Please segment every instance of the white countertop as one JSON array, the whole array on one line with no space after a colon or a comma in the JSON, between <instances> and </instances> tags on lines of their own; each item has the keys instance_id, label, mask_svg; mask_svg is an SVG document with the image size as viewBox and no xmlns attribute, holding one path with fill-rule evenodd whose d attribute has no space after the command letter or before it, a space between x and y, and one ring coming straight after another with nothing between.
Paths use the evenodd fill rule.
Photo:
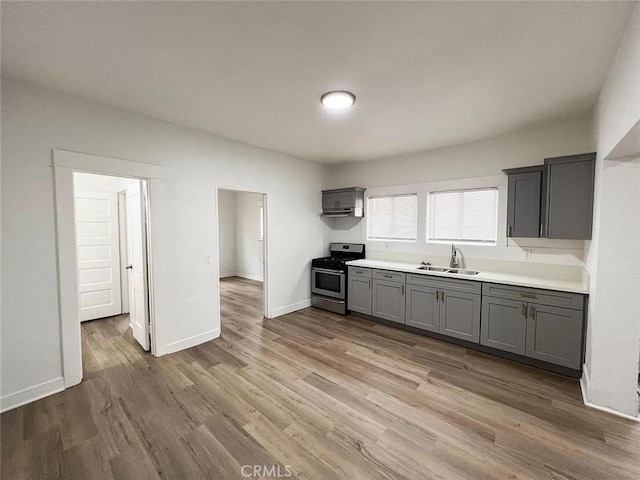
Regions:
<instances>
[{"instance_id":1,"label":"white countertop","mask_svg":"<svg viewBox=\"0 0 640 480\"><path fill-rule=\"evenodd\" d=\"M416 274L476 281L544 289L567 292L582 294L589 294L588 286L584 284L581 280L571 280L536 277L506 273L483 271L476 275L464 275L449 273L427 271L418 269L418 265L410 263L393 262L377 260L362 259L346 262L346 265L353 266L397 271Z\"/></svg>"}]
</instances>

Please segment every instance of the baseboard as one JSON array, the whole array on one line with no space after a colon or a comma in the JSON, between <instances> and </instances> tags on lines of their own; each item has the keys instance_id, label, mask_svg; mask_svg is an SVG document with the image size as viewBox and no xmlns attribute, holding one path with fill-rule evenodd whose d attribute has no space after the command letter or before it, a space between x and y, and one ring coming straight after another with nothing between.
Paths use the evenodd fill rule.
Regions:
<instances>
[{"instance_id":1,"label":"baseboard","mask_svg":"<svg viewBox=\"0 0 640 480\"><path fill-rule=\"evenodd\" d=\"M264 277L253 275L240 273L236 272L231 272L233 273L228 273L220 274L219 278L238 277L247 279L262 282Z\"/></svg>"},{"instance_id":2,"label":"baseboard","mask_svg":"<svg viewBox=\"0 0 640 480\"><path fill-rule=\"evenodd\" d=\"M49 381L0 397L0 412L5 412L48 396L60 392L64 390L64 381L62 377L59 377Z\"/></svg>"},{"instance_id":3,"label":"baseboard","mask_svg":"<svg viewBox=\"0 0 640 480\"><path fill-rule=\"evenodd\" d=\"M272 310L270 314L269 318L274 318L306 308L311 306L311 298L303 301L299 302Z\"/></svg>"},{"instance_id":4,"label":"baseboard","mask_svg":"<svg viewBox=\"0 0 640 480\"><path fill-rule=\"evenodd\" d=\"M189 348L196 346L219 337L220 335L220 328L217 328L198 335L193 336L179 341L168 344L167 349L167 353L170 354Z\"/></svg>"},{"instance_id":5,"label":"baseboard","mask_svg":"<svg viewBox=\"0 0 640 480\"><path fill-rule=\"evenodd\" d=\"M588 393L590 389L590 377L589 372L586 365L584 365L583 370L583 375L580 380L580 386L582 394L583 403L588 407L614 415L630 420L640 423L640 416L635 417L617 411L609 408L600 406L593 403L588 400Z\"/></svg>"},{"instance_id":6,"label":"baseboard","mask_svg":"<svg viewBox=\"0 0 640 480\"><path fill-rule=\"evenodd\" d=\"M235 276L236 276L247 279L261 282L263 281L263 277L261 276L252 275L248 274L240 273L236 273Z\"/></svg>"}]
</instances>

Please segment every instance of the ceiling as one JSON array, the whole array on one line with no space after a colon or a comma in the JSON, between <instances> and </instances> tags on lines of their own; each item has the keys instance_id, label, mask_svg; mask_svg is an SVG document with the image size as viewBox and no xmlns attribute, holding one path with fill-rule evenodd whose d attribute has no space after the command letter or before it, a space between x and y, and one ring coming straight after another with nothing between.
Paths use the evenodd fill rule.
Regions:
<instances>
[{"instance_id":1,"label":"ceiling","mask_svg":"<svg viewBox=\"0 0 640 480\"><path fill-rule=\"evenodd\" d=\"M635 4L622 2L231 2L2 2L2 68L5 75L257 146L328 164L344 163L405 154L490 137L546 123L589 117ZM319 100L322 92L344 88L357 94L356 107L339 113L322 110Z\"/></svg>"}]
</instances>

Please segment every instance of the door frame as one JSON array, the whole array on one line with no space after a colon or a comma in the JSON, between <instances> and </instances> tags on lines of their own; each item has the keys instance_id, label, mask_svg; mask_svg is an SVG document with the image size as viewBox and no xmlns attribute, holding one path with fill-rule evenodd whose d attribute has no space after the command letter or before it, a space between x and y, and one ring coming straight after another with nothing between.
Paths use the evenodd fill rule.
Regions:
<instances>
[{"instance_id":1,"label":"door frame","mask_svg":"<svg viewBox=\"0 0 640 480\"><path fill-rule=\"evenodd\" d=\"M268 292L269 288L268 275L268 236L269 231L268 224L268 193L259 191L250 190L240 187L217 186L215 190L215 198L217 253L219 258L220 246L220 233L219 210L219 194L220 190L225 190L240 193L250 193L262 195L263 217L263 304L263 318L271 318L271 313L269 309L269 297ZM218 322L220 326L221 297L220 286L220 260L217 263L217 272L216 276L217 282L218 314L219 315Z\"/></svg>"},{"instance_id":2,"label":"door frame","mask_svg":"<svg viewBox=\"0 0 640 480\"><path fill-rule=\"evenodd\" d=\"M77 296L78 288L75 225L74 181L73 176L74 172L79 172L140 179L147 182L147 212L148 271L149 316L151 325L151 351L154 356L161 356L167 354L167 331L165 301L163 230L163 167L156 165L76 152L54 149L52 153L52 161L54 184L59 307L61 356L64 387L68 388L81 382L83 377L81 334Z\"/></svg>"}]
</instances>

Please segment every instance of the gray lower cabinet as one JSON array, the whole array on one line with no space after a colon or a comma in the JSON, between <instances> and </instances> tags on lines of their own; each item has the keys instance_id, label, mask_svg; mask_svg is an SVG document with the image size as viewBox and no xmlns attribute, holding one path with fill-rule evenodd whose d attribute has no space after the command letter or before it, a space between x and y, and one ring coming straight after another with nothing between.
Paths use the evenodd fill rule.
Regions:
<instances>
[{"instance_id":1,"label":"gray lower cabinet","mask_svg":"<svg viewBox=\"0 0 640 480\"><path fill-rule=\"evenodd\" d=\"M527 324L527 304L520 301L498 298L484 297L482 303L482 311L480 335L480 344L502 350L522 355L525 355L525 347Z\"/></svg>"},{"instance_id":2,"label":"gray lower cabinet","mask_svg":"<svg viewBox=\"0 0 640 480\"><path fill-rule=\"evenodd\" d=\"M438 333L439 332L440 318L439 290L435 288L407 284L406 289L406 325Z\"/></svg>"},{"instance_id":3,"label":"gray lower cabinet","mask_svg":"<svg viewBox=\"0 0 640 480\"><path fill-rule=\"evenodd\" d=\"M364 314L370 315L371 313L372 300L371 279L350 275L348 278L348 295L347 308L352 311Z\"/></svg>"},{"instance_id":4,"label":"gray lower cabinet","mask_svg":"<svg viewBox=\"0 0 640 480\"><path fill-rule=\"evenodd\" d=\"M405 284L398 282L386 280L374 279L372 281L372 310L371 315L382 319L399 323L405 323Z\"/></svg>"},{"instance_id":5,"label":"gray lower cabinet","mask_svg":"<svg viewBox=\"0 0 640 480\"><path fill-rule=\"evenodd\" d=\"M528 315L526 337L526 356L574 369L579 369L581 361L583 322L583 311L531 303L528 306Z\"/></svg>"},{"instance_id":6,"label":"gray lower cabinet","mask_svg":"<svg viewBox=\"0 0 640 480\"><path fill-rule=\"evenodd\" d=\"M440 300L439 333L475 343L479 343L481 308L481 295L472 294L450 290L442 290Z\"/></svg>"}]
</instances>

